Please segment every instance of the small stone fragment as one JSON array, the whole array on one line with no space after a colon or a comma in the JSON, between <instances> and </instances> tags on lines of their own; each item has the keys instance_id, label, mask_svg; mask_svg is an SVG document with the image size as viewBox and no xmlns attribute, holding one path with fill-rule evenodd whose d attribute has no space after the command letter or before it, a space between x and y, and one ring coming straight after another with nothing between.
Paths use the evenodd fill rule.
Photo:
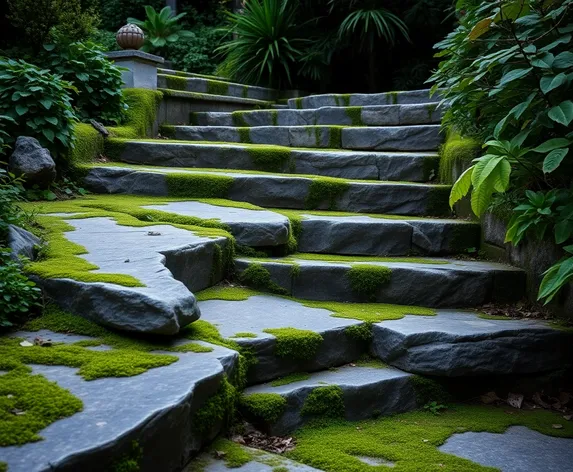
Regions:
<instances>
[{"instance_id":1,"label":"small stone fragment","mask_svg":"<svg viewBox=\"0 0 573 472\"><path fill-rule=\"evenodd\" d=\"M20 346L25 347L30 347L34 345L35 344L30 343L30 342L25 340L25 341L20 342Z\"/></svg>"},{"instance_id":2,"label":"small stone fragment","mask_svg":"<svg viewBox=\"0 0 573 472\"><path fill-rule=\"evenodd\" d=\"M500 401L502 401L494 391L490 391L480 397L482 403L486 404L491 404Z\"/></svg>"},{"instance_id":3,"label":"small stone fragment","mask_svg":"<svg viewBox=\"0 0 573 472\"><path fill-rule=\"evenodd\" d=\"M147 235L150 236L160 236L161 234L160 232L152 231L148 231Z\"/></svg>"},{"instance_id":4,"label":"small stone fragment","mask_svg":"<svg viewBox=\"0 0 573 472\"><path fill-rule=\"evenodd\" d=\"M509 392L507 401L509 405L515 408L519 409L521 408L523 403L524 397L522 394L516 394L510 393Z\"/></svg>"},{"instance_id":5,"label":"small stone fragment","mask_svg":"<svg viewBox=\"0 0 573 472\"><path fill-rule=\"evenodd\" d=\"M562 429L563 427L563 425L561 424L552 424L552 428L557 429Z\"/></svg>"},{"instance_id":6,"label":"small stone fragment","mask_svg":"<svg viewBox=\"0 0 573 472\"><path fill-rule=\"evenodd\" d=\"M564 415L563 418L567 421L571 421L573 419L573 415Z\"/></svg>"}]
</instances>

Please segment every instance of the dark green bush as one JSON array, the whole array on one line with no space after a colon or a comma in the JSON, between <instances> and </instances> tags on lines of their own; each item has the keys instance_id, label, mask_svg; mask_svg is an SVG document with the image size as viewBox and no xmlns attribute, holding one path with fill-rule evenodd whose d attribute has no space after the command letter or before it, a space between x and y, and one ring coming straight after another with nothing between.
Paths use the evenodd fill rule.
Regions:
<instances>
[{"instance_id":1,"label":"dark green bush","mask_svg":"<svg viewBox=\"0 0 573 472\"><path fill-rule=\"evenodd\" d=\"M17 224L22 218L22 212L15 203L20 199L23 192L22 183L21 179L17 178L6 170L0 167L0 246L6 241L6 236L9 224Z\"/></svg>"},{"instance_id":2,"label":"dark green bush","mask_svg":"<svg viewBox=\"0 0 573 472\"><path fill-rule=\"evenodd\" d=\"M220 43L223 34L218 28L212 27L200 26L189 31L191 35L174 43L169 44L166 48L166 57L173 62L176 69L191 72L210 75L214 74L220 59L214 51L214 46Z\"/></svg>"},{"instance_id":3,"label":"dark green bush","mask_svg":"<svg viewBox=\"0 0 573 472\"><path fill-rule=\"evenodd\" d=\"M38 67L21 60L12 60L0 57L0 115L6 115L14 121L7 121L4 129L9 136L5 143L11 146L18 136L32 136L56 155L63 155L72 144L73 134L76 118L71 104L72 100L71 94L75 91L74 87L60 77Z\"/></svg>"},{"instance_id":4,"label":"dark green bush","mask_svg":"<svg viewBox=\"0 0 573 472\"><path fill-rule=\"evenodd\" d=\"M73 95L73 105L79 118L83 120L96 119L109 123L119 123L126 107L122 92L122 81L121 70L106 58L101 48L93 42L76 42L66 45L44 45L49 54L44 55L44 65L52 71L60 75L63 79L71 83L76 89L77 93Z\"/></svg>"},{"instance_id":5,"label":"dark green bush","mask_svg":"<svg viewBox=\"0 0 573 472\"><path fill-rule=\"evenodd\" d=\"M98 29L90 36L89 40L99 45L102 51L113 51L121 49L117 43L116 38L116 34L115 32Z\"/></svg>"}]
</instances>

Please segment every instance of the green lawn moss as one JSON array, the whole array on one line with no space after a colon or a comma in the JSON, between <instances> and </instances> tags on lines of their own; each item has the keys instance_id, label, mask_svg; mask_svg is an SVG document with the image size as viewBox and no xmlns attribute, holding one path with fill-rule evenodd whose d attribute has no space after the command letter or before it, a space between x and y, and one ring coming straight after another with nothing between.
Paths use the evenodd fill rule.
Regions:
<instances>
[{"instance_id":1,"label":"green lawn moss","mask_svg":"<svg viewBox=\"0 0 573 472\"><path fill-rule=\"evenodd\" d=\"M278 111L276 110L270 110L271 122L272 126L278 126Z\"/></svg>"},{"instance_id":2,"label":"green lawn moss","mask_svg":"<svg viewBox=\"0 0 573 472\"><path fill-rule=\"evenodd\" d=\"M362 264L350 268L346 275L349 280L351 289L356 295L370 300L375 299L378 292L382 287L390 282L392 272L390 268L386 267Z\"/></svg>"},{"instance_id":3,"label":"green lawn moss","mask_svg":"<svg viewBox=\"0 0 573 472\"><path fill-rule=\"evenodd\" d=\"M122 90L128 107L126 114L126 118L121 126L108 128L112 136L119 138L131 139L142 138L147 136L151 136L153 125L156 119L158 107L163 97L162 92L154 90L134 88ZM106 141L106 151L107 149L107 139Z\"/></svg>"},{"instance_id":4,"label":"green lawn moss","mask_svg":"<svg viewBox=\"0 0 573 472\"><path fill-rule=\"evenodd\" d=\"M68 163L72 168L78 164L93 162L102 155L104 154L104 138L91 124L83 123L79 123L75 125L74 133L75 139L73 148L70 148L68 153L67 160Z\"/></svg>"},{"instance_id":5,"label":"green lawn moss","mask_svg":"<svg viewBox=\"0 0 573 472\"><path fill-rule=\"evenodd\" d=\"M222 175L200 174L176 173L168 173L165 177L169 196L178 197L201 198L225 198L233 184L233 177Z\"/></svg>"},{"instance_id":6,"label":"green lawn moss","mask_svg":"<svg viewBox=\"0 0 573 472\"><path fill-rule=\"evenodd\" d=\"M545 410L517 410L506 406L500 407L477 405L453 405L447 411L437 416L420 411L358 422L348 422L334 419L311 423L303 427L295 433L296 448L285 456L327 472L363 472L366 466L357 456L379 457L395 463L395 469L405 472L438 472L444 470L470 472L491 472L493 469L447 453L440 452L438 448L453 434L468 431L502 433L510 426L521 425L551 436L564 437L573 437L573 423L564 421L561 416ZM563 424L563 429L556 429L551 426L556 423Z\"/></svg>"},{"instance_id":7,"label":"green lawn moss","mask_svg":"<svg viewBox=\"0 0 573 472\"><path fill-rule=\"evenodd\" d=\"M232 338L255 338L259 337L255 334L250 332L238 332L234 335L229 337Z\"/></svg>"},{"instance_id":8,"label":"green lawn moss","mask_svg":"<svg viewBox=\"0 0 573 472\"><path fill-rule=\"evenodd\" d=\"M329 262L359 263L378 262L392 262L401 263L399 262L426 264L436 264L445 265L450 263L446 260L414 257L395 257L373 256L354 256L330 254L306 253L296 253L289 256L286 260L293 260L297 259L322 261Z\"/></svg>"},{"instance_id":9,"label":"green lawn moss","mask_svg":"<svg viewBox=\"0 0 573 472\"><path fill-rule=\"evenodd\" d=\"M294 98L295 108L298 109L302 109L303 107L302 101L302 97L296 97L298 98Z\"/></svg>"},{"instance_id":10,"label":"green lawn moss","mask_svg":"<svg viewBox=\"0 0 573 472\"><path fill-rule=\"evenodd\" d=\"M348 190L350 186L349 182L342 179L323 177L318 177L313 179L309 187L308 195L306 196L305 207L309 209L315 209L325 202L328 202L328 209L333 210L336 208L337 200Z\"/></svg>"},{"instance_id":11,"label":"green lawn moss","mask_svg":"<svg viewBox=\"0 0 573 472\"><path fill-rule=\"evenodd\" d=\"M297 329L290 327L283 328L265 329L264 332L273 335L276 339L275 354L279 357L296 360L307 360L311 359L315 356L323 341L322 336L314 331Z\"/></svg>"},{"instance_id":12,"label":"green lawn moss","mask_svg":"<svg viewBox=\"0 0 573 472\"><path fill-rule=\"evenodd\" d=\"M240 273L238 277L242 284L255 288L268 291L272 293L281 294L287 294L287 290L274 282L269 271L260 263L253 263Z\"/></svg>"},{"instance_id":13,"label":"green lawn moss","mask_svg":"<svg viewBox=\"0 0 573 472\"><path fill-rule=\"evenodd\" d=\"M239 468L252 460L253 458L252 454L238 444L229 440L222 438L217 438L210 447L209 450L215 453L222 453L226 468Z\"/></svg>"},{"instance_id":14,"label":"green lawn moss","mask_svg":"<svg viewBox=\"0 0 573 472\"><path fill-rule=\"evenodd\" d=\"M389 368L388 364L384 363L380 359L372 357L367 354L365 354L353 363L358 367L363 367L380 369Z\"/></svg>"},{"instance_id":15,"label":"green lawn moss","mask_svg":"<svg viewBox=\"0 0 573 472\"><path fill-rule=\"evenodd\" d=\"M332 386L317 387L307 396L301 410L301 415L306 416L316 416L332 418L343 417L345 412L343 393L342 389L336 385L330 385Z\"/></svg>"},{"instance_id":16,"label":"green lawn moss","mask_svg":"<svg viewBox=\"0 0 573 472\"><path fill-rule=\"evenodd\" d=\"M171 139L175 139L175 126L173 125L164 124L160 126L159 131L161 136L167 138Z\"/></svg>"},{"instance_id":17,"label":"green lawn moss","mask_svg":"<svg viewBox=\"0 0 573 472\"><path fill-rule=\"evenodd\" d=\"M447 184L453 184L453 170L455 165L460 162L470 164L473 159L478 158L482 150L480 142L475 139L461 136L457 132L449 131L447 134L445 143L440 147L440 161L439 174L441 182Z\"/></svg>"},{"instance_id":18,"label":"green lawn moss","mask_svg":"<svg viewBox=\"0 0 573 472\"><path fill-rule=\"evenodd\" d=\"M247 414L253 417L257 420L270 424L276 423L283 414L285 410L287 402L281 395L272 393L255 393L248 395L243 395L240 400L240 408L244 410Z\"/></svg>"},{"instance_id":19,"label":"green lawn moss","mask_svg":"<svg viewBox=\"0 0 573 472\"><path fill-rule=\"evenodd\" d=\"M285 385L306 380L310 378L310 374L303 372L299 372L297 373L293 373L275 380L271 382L271 386L276 387Z\"/></svg>"}]
</instances>

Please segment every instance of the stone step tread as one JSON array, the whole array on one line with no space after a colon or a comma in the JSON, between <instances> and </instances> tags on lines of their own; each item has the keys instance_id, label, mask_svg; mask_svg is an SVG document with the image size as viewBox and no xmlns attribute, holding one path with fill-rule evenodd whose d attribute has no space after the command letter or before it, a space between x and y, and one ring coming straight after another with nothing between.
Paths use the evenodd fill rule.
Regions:
<instances>
[{"instance_id":1,"label":"stone step tread","mask_svg":"<svg viewBox=\"0 0 573 472\"><path fill-rule=\"evenodd\" d=\"M318 209L323 210L334 209L343 211L421 216L442 216L450 214L447 199L449 186L411 182L359 180L320 177L309 175L261 173L250 173L241 171L191 170L172 167L118 166L95 165L86 167L84 186L95 193L167 196L186 198L223 198L251 203L265 208Z\"/></svg>"},{"instance_id":2,"label":"stone step tread","mask_svg":"<svg viewBox=\"0 0 573 472\"><path fill-rule=\"evenodd\" d=\"M238 104L251 105L254 107L258 107L267 108L271 106L272 102L263 100L230 96L213 94L192 92L162 88L158 88L158 90L168 97L173 97L181 99L196 100L204 101L221 102L234 103Z\"/></svg>"},{"instance_id":3,"label":"stone step tread","mask_svg":"<svg viewBox=\"0 0 573 472\"><path fill-rule=\"evenodd\" d=\"M286 109L277 111L267 110L256 110L232 112L197 112L191 115L192 125L237 126L292 125L312 125L379 126L425 124L440 123L443 110L434 103L429 104L377 105L358 107L323 107L315 109Z\"/></svg>"},{"instance_id":4,"label":"stone step tread","mask_svg":"<svg viewBox=\"0 0 573 472\"><path fill-rule=\"evenodd\" d=\"M192 73L184 71L180 71L172 69L166 68L158 68L158 73L173 75L177 75L185 77L197 77L215 80L226 81L230 79L224 77L205 74L196 73Z\"/></svg>"},{"instance_id":5,"label":"stone step tread","mask_svg":"<svg viewBox=\"0 0 573 472\"><path fill-rule=\"evenodd\" d=\"M298 298L312 300L330 300L342 302L374 302L397 303L435 307L467 307L478 306L488 303L507 303L519 301L524 295L526 275L524 271L504 264L488 262L429 257L390 257L380 258L356 256L337 256L325 254L294 255L282 258L268 258L238 257L235 261L235 269L239 279L248 285L273 291L280 291Z\"/></svg>"},{"instance_id":6,"label":"stone step tread","mask_svg":"<svg viewBox=\"0 0 573 472\"><path fill-rule=\"evenodd\" d=\"M306 126L265 126L245 127L223 126L176 126L164 128L164 133L168 130L171 136L177 140L227 142L241 142L296 147L319 148L335 148L365 150L398 151L436 151L444 138L440 133L440 125L432 124L424 125L394 126L336 126L328 125Z\"/></svg>"},{"instance_id":7,"label":"stone step tread","mask_svg":"<svg viewBox=\"0 0 573 472\"><path fill-rule=\"evenodd\" d=\"M430 89L419 90L370 94L359 93L357 94L331 94L311 95L296 99L290 99L288 102L289 107L295 109L314 108L318 108L322 106L353 106L376 105L383 105L417 103L428 103L439 102L440 98L437 94L430 98Z\"/></svg>"},{"instance_id":8,"label":"stone step tread","mask_svg":"<svg viewBox=\"0 0 573 472\"><path fill-rule=\"evenodd\" d=\"M158 77L174 77L181 78L185 79L189 81L211 81L233 85L243 87L250 89L257 90L266 91L270 93L277 93L276 89L265 87L250 85L232 81L232 80L220 77L214 76L205 76L198 74L186 73L182 74L181 72L175 71L171 71L164 69L158 69Z\"/></svg>"}]
</instances>

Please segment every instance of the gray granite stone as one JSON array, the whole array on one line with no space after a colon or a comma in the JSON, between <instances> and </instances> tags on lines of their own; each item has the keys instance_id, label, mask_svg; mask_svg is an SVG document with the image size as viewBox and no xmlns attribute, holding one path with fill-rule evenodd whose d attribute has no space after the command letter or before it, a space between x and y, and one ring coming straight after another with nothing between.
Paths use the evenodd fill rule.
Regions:
<instances>
[{"instance_id":1,"label":"gray granite stone","mask_svg":"<svg viewBox=\"0 0 573 472\"><path fill-rule=\"evenodd\" d=\"M84 183L89 190L98 193L111 193L167 196L168 192L165 176L170 173L197 175L225 175L233 177L233 182L226 198L238 201L245 201L262 207L303 209L307 207L307 195L313 180L307 177L272 174L242 174L238 172L213 172L201 170L195 171L172 168L136 168L93 167L86 176ZM437 205L432 192L445 190L448 187L425 184L414 184L383 182L368 182L350 181L347 190L335 201L336 209L341 211L358 212L383 213L422 216L426 215L439 216L447 212L447 200L444 192L442 205ZM326 199L317 205L317 209L330 209L330 202Z\"/></svg>"},{"instance_id":2,"label":"gray granite stone","mask_svg":"<svg viewBox=\"0 0 573 472\"><path fill-rule=\"evenodd\" d=\"M216 325L222 336L226 338L232 337L241 331L255 334L257 338L234 338L240 345L252 349L258 361L248 373L248 379L250 384L266 381L297 371L313 371L347 363L357 358L364 351L364 345L345 334L345 327L363 324L359 321L333 317L329 310L306 307L299 302L270 295L251 296L242 301L211 300L200 302L202 319ZM278 357L275 353L276 339L273 335L264 332L265 329L282 328L288 327L313 331L322 335L324 340L314 358L306 360Z\"/></svg>"},{"instance_id":3,"label":"gray granite stone","mask_svg":"<svg viewBox=\"0 0 573 472\"><path fill-rule=\"evenodd\" d=\"M522 426L512 426L503 434L483 432L467 432L451 436L439 449L443 452L465 458L485 466L494 467L503 472L564 472L573 471L573 439L547 436Z\"/></svg>"},{"instance_id":4,"label":"gray granite stone","mask_svg":"<svg viewBox=\"0 0 573 472\"><path fill-rule=\"evenodd\" d=\"M462 376L519 374L529 374L561 369L572 361L573 333L552 328L544 322L529 320L490 320L479 318L475 313L450 310L441 310L437 316L430 317L409 315L399 320L387 321L374 326L372 350L374 354L385 362L406 371L426 375L457 377Z\"/></svg>"},{"instance_id":5,"label":"gray granite stone","mask_svg":"<svg viewBox=\"0 0 573 472\"><path fill-rule=\"evenodd\" d=\"M151 205L143 207L158 210L205 219L215 219L228 226L238 244L249 246L274 246L286 244L289 238L289 219L280 214L263 210L252 210L240 208L220 206L194 201L186 201L184 202L174 202L158 205Z\"/></svg>"},{"instance_id":6,"label":"gray granite stone","mask_svg":"<svg viewBox=\"0 0 573 472\"><path fill-rule=\"evenodd\" d=\"M356 179L385 180L395 180L421 182L429 180L429 172L432 168L436 174L438 161L436 152L380 152L308 149L284 149L290 153L289 158L282 162L276 162L276 172L318 175ZM163 142L130 141L125 144L119 160L132 164L178 167L186 167L255 170L269 170L256 164L251 151L256 152L257 148L239 144L237 136L236 143L211 144L187 142L183 143Z\"/></svg>"},{"instance_id":7,"label":"gray granite stone","mask_svg":"<svg viewBox=\"0 0 573 472\"><path fill-rule=\"evenodd\" d=\"M291 275L291 266L278 260L263 260L240 258L236 260L236 270L239 274L253 263L260 263L269 271L273 280L296 298L314 300L331 300L347 302L358 302L371 301L409 305L420 305L434 307L470 307L492 302L506 302L517 301L523 296L525 275L523 271L501 264L477 261L446 260L446 265L441 258L434 263L408 262L381 262L362 260L362 264L391 268L392 273L389 282L381 286L377 292L369 297L353 292L347 272L353 267L352 263L305 260L294 257L290 261L295 262L300 266L296 276ZM358 268L361 263L355 263Z\"/></svg>"},{"instance_id":8,"label":"gray granite stone","mask_svg":"<svg viewBox=\"0 0 573 472\"><path fill-rule=\"evenodd\" d=\"M11 250L11 256L14 260L18 260L19 256L23 256L31 260L34 259L37 247L41 246L41 240L31 233L17 226L11 224L8 228L7 245Z\"/></svg>"},{"instance_id":9,"label":"gray granite stone","mask_svg":"<svg viewBox=\"0 0 573 472\"><path fill-rule=\"evenodd\" d=\"M345 412L344 419L354 421L369 418L373 416L394 414L411 410L417 407L415 390L410 380L410 375L393 368L381 368L352 366L348 365L332 370L327 370L314 373L307 379L279 386L268 384L257 385L246 389L243 394L247 397L253 394L268 393L281 395L286 401L285 413L273 424L264 423L258 418L250 418L248 412L244 412L249 420L253 420L257 426L261 427L271 435L285 435L294 431L313 417L301 414L306 398L314 389L327 386L338 386L342 389Z\"/></svg>"},{"instance_id":10,"label":"gray granite stone","mask_svg":"<svg viewBox=\"0 0 573 472\"><path fill-rule=\"evenodd\" d=\"M128 88L132 88L157 89L158 80L157 79L157 67L164 63L164 58L152 54L137 50L122 50L120 51L113 51L106 53L106 56L112 60L118 66L123 68L122 73L123 87Z\"/></svg>"},{"instance_id":11,"label":"gray granite stone","mask_svg":"<svg viewBox=\"0 0 573 472\"><path fill-rule=\"evenodd\" d=\"M48 149L42 147L37 139L27 136L19 136L16 141L13 152L10 156L8 163L8 170L17 176L23 177L25 184L29 186L37 185L44 188L50 185L56 179L56 165Z\"/></svg>"},{"instance_id":12,"label":"gray granite stone","mask_svg":"<svg viewBox=\"0 0 573 472\"><path fill-rule=\"evenodd\" d=\"M44 472L49 470L94 472L111 469L113 463L129 452L132 441L136 440L146 453L140 467L141 472L178 471L190 456L215 434L219 428L201 435L193 420L193 413L211 396L215 393L223 377L223 368L217 359L207 353L179 355L180 360L168 366L152 369L138 376L123 378L106 378L87 382L76 374L76 369L62 366L33 366L34 373L43 375L81 399L84 405L83 411L51 424L40 432L43 440L25 445L1 448L0 456L8 465L10 472Z\"/></svg>"},{"instance_id":13,"label":"gray granite stone","mask_svg":"<svg viewBox=\"0 0 573 472\"><path fill-rule=\"evenodd\" d=\"M342 128L342 140L341 147L347 149L375 150L394 151L425 151L436 150L442 142L443 137L440 133L440 125L415 125L411 126L375 127L364 127Z\"/></svg>"},{"instance_id":14,"label":"gray granite stone","mask_svg":"<svg viewBox=\"0 0 573 472\"><path fill-rule=\"evenodd\" d=\"M88 253L80 256L99 267L95 272L132 275L146 287L128 287L107 283L88 283L65 278L43 279L35 277L46 293L65 309L74 313L110 327L131 331L162 334L174 334L200 316L192 290L200 290L219 280L223 274L212 274L215 245L225 246L228 242L226 238L219 237L215 239L197 236L191 232L168 225L157 225L146 227L134 227L122 226L107 218L69 219L67 222L76 229L65 234L67 239L86 248Z\"/></svg>"}]
</instances>

